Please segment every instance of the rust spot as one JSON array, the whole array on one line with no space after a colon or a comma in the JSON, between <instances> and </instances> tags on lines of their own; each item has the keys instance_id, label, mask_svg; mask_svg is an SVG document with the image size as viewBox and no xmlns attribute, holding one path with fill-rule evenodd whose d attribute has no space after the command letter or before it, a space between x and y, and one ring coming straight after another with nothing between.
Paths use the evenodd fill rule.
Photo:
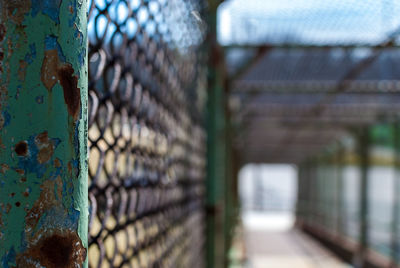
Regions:
<instances>
[{"instance_id":1,"label":"rust spot","mask_svg":"<svg viewBox=\"0 0 400 268\"><path fill-rule=\"evenodd\" d=\"M54 151L53 146L50 145L43 148L39 151L38 156L37 158L39 163L41 163L41 164L49 161Z\"/></svg>"},{"instance_id":2,"label":"rust spot","mask_svg":"<svg viewBox=\"0 0 400 268\"><path fill-rule=\"evenodd\" d=\"M5 28L4 24L0 24L0 42L4 40L6 33L6 26Z\"/></svg>"},{"instance_id":3,"label":"rust spot","mask_svg":"<svg viewBox=\"0 0 400 268\"><path fill-rule=\"evenodd\" d=\"M13 44L10 38L9 40L8 38L7 43L9 53L8 56L9 54L8 58L9 57L13 54L14 48Z\"/></svg>"},{"instance_id":4,"label":"rust spot","mask_svg":"<svg viewBox=\"0 0 400 268\"><path fill-rule=\"evenodd\" d=\"M77 119L80 109L80 90L78 87L78 77L74 74L74 70L70 64L65 64L57 70L60 83L63 88L64 96L64 100L67 105L68 111L71 116L75 119Z\"/></svg>"},{"instance_id":5,"label":"rust spot","mask_svg":"<svg viewBox=\"0 0 400 268\"><path fill-rule=\"evenodd\" d=\"M8 97L8 89L3 85L1 85L0 88L0 109L2 105L2 103L3 103L7 101ZM2 115L0 117L0 127L3 127L5 119L4 121L4 119Z\"/></svg>"},{"instance_id":6,"label":"rust spot","mask_svg":"<svg viewBox=\"0 0 400 268\"><path fill-rule=\"evenodd\" d=\"M33 262L39 262L41 266L48 268L70 268L81 267L86 258L86 250L83 245L82 242L77 233L70 230L63 231L61 230L57 230L44 237L36 244L29 247L27 251L17 257L17 267L25 267ZM51 233L51 231L47 232Z\"/></svg>"},{"instance_id":7,"label":"rust spot","mask_svg":"<svg viewBox=\"0 0 400 268\"><path fill-rule=\"evenodd\" d=\"M18 154L16 155L22 156L26 156L28 152L28 145L26 141L22 141L18 143L15 146L15 152Z\"/></svg>"},{"instance_id":8,"label":"rust spot","mask_svg":"<svg viewBox=\"0 0 400 268\"><path fill-rule=\"evenodd\" d=\"M41 164L48 162L51 158L54 152L54 145L52 141L48 138L48 134L46 130L45 132L38 134L35 139L35 142L39 149L39 151L37 157L38 162Z\"/></svg>"},{"instance_id":9,"label":"rust spot","mask_svg":"<svg viewBox=\"0 0 400 268\"><path fill-rule=\"evenodd\" d=\"M6 213L8 214L10 211L12 207L10 203L7 203L5 210Z\"/></svg>"},{"instance_id":10,"label":"rust spot","mask_svg":"<svg viewBox=\"0 0 400 268\"><path fill-rule=\"evenodd\" d=\"M20 64L18 72L18 78L20 81L24 81L25 80L26 70L26 69L28 65L28 63L23 60L20 60L19 63Z\"/></svg>"},{"instance_id":11,"label":"rust spot","mask_svg":"<svg viewBox=\"0 0 400 268\"><path fill-rule=\"evenodd\" d=\"M18 174L23 175L25 174L25 171L21 169L15 169L15 170Z\"/></svg>"},{"instance_id":12,"label":"rust spot","mask_svg":"<svg viewBox=\"0 0 400 268\"><path fill-rule=\"evenodd\" d=\"M14 204L18 207L20 207L21 203L19 201Z\"/></svg>"},{"instance_id":13,"label":"rust spot","mask_svg":"<svg viewBox=\"0 0 400 268\"><path fill-rule=\"evenodd\" d=\"M19 180L22 182L26 182L26 177L23 177Z\"/></svg>"},{"instance_id":14,"label":"rust spot","mask_svg":"<svg viewBox=\"0 0 400 268\"><path fill-rule=\"evenodd\" d=\"M10 169L9 165L5 164L1 164L0 167L1 165L0 172L0 173L4 174Z\"/></svg>"},{"instance_id":15,"label":"rust spot","mask_svg":"<svg viewBox=\"0 0 400 268\"><path fill-rule=\"evenodd\" d=\"M36 139L38 143L44 143L48 142L49 138L48 137L48 133L49 132L45 131L41 133L36 136Z\"/></svg>"},{"instance_id":16,"label":"rust spot","mask_svg":"<svg viewBox=\"0 0 400 268\"><path fill-rule=\"evenodd\" d=\"M54 161L54 165L56 168L61 167L61 163L59 159L57 157Z\"/></svg>"},{"instance_id":17,"label":"rust spot","mask_svg":"<svg viewBox=\"0 0 400 268\"><path fill-rule=\"evenodd\" d=\"M46 88L50 91L56 83L58 77L57 70L59 62L58 53L56 49L52 49L54 50L49 50L45 51L44 59L43 60L41 70L41 80Z\"/></svg>"},{"instance_id":18,"label":"rust spot","mask_svg":"<svg viewBox=\"0 0 400 268\"><path fill-rule=\"evenodd\" d=\"M71 162L68 162L67 166L69 174L70 173L71 175L72 171L72 166Z\"/></svg>"},{"instance_id":19,"label":"rust spot","mask_svg":"<svg viewBox=\"0 0 400 268\"><path fill-rule=\"evenodd\" d=\"M3 211L6 213L10 213L9 212L11 209L11 205L12 204L8 203L5 205L2 203L0 203L1 209Z\"/></svg>"},{"instance_id":20,"label":"rust spot","mask_svg":"<svg viewBox=\"0 0 400 268\"><path fill-rule=\"evenodd\" d=\"M58 56L58 51L54 49L55 50L46 50L44 58L42 63L41 72L41 80L46 88L50 91L54 86L58 80L63 88L64 98L65 103L67 104L68 112L75 119L77 119L80 109L80 90L78 87L78 77L74 74L74 70L71 64L66 63L62 64Z\"/></svg>"},{"instance_id":21,"label":"rust spot","mask_svg":"<svg viewBox=\"0 0 400 268\"><path fill-rule=\"evenodd\" d=\"M10 197L14 197L15 195L14 191L13 193L10 194Z\"/></svg>"},{"instance_id":22,"label":"rust spot","mask_svg":"<svg viewBox=\"0 0 400 268\"><path fill-rule=\"evenodd\" d=\"M62 196L62 192L57 192L57 197L54 191L55 184L62 185L61 178L58 178L54 181L46 181L42 184L39 198L36 200L33 206L26 215L25 220L26 224L25 231L27 234L35 228L39 220L43 213L50 208L55 207L59 202L55 199L61 200ZM57 187L61 189L63 187Z\"/></svg>"},{"instance_id":23,"label":"rust spot","mask_svg":"<svg viewBox=\"0 0 400 268\"><path fill-rule=\"evenodd\" d=\"M31 8L31 1L29 0L14 1L16 0L12 1L3 1L4 5L4 9L1 11L3 12L3 16L8 18L10 19L18 25L21 24L24 19L25 14L29 12Z\"/></svg>"},{"instance_id":24,"label":"rust spot","mask_svg":"<svg viewBox=\"0 0 400 268\"><path fill-rule=\"evenodd\" d=\"M25 191L24 193L23 191L23 196L26 197L30 196L29 195L29 191Z\"/></svg>"},{"instance_id":25,"label":"rust spot","mask_svg":"<svg viewBox=\"0 0 400 268\"><path fill-rule=\"evenodd\" d=\"M0 131L3 127L5 122L5 120L2 114L0 114ZM1 92L0 90L0 109L2 105L1 104L1 94L2 96Z\"/></svg>"}]
</instances>

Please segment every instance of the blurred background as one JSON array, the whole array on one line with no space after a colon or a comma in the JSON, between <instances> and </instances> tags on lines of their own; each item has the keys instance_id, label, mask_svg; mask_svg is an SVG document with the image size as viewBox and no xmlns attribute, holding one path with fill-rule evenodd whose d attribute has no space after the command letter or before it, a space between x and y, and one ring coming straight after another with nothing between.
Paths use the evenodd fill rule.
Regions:
<instances>
[{"instance_id":1,"label":"blurred background","mask_svg":"<svg viewBox=\"0 0 400 268\"><path fill-rule=\"evenodd\" d=\"M227 119L229 123L227 131L238 171L239 218L232 252L243 260L239 266L257 267L397 267L399 255L399 172L399 74L398 70L400 17L396 15L400 8L400 2L390 0L370 1L337 0L328 2L296 0L292 1L231 0L222 2L217 9L217 40L224 57L219 72L226 78Z\"/></svg>"}]
</instances>

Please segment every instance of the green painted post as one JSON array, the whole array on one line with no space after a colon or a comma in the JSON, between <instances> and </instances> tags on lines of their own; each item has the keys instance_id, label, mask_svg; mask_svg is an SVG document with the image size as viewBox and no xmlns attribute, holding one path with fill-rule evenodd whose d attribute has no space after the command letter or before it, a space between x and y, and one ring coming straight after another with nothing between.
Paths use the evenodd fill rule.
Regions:
<instances>
[{"instance_id":1,"label":"green painted post","mask_svg":"<svg viewBox=\"0 0 400 268\"><path fill-rule=\"evenodd\" d=\"M303 165L301 164L299 164L297 168L297 197L295 207L295 215L296 219L302 220L304 217L304 209L303 211L304 197L305 193L304 188L305 182Z\"/></svg>"},{"instance_id":2,"label":"green painted post","mask_svg":"<svg viewBox=\"0 0 400 268\"><path fill-rule=\"evenodd\" d=\"M206 204L207 208L207 240L206 244L207 262L207 267L224 267L225 263L226 225L225 213L226 169L226 121L225 106L226 102L225 97L225 84L223 68L223 49L218 45L217 38L217 9L220 1L215 0L209 0L209 7L207 20L209 29L207 41L209 58L208 65L208 90L207 113L207 132L208 136L207 145L207 180L206 184L207 192Z\"/></svg>"},{"instance_id":3,"label":"green painted post","mask_svg":"<svg viewBox=\"0 0 400 268\"><path fill-rule=\"evenodd\" d=\"M343 179L344 159L344 150L343 145L339 143L338 145L338 149L335 156L336 156L335 162L336 162L337 177L336 180L336 193L337 211L336 228L338 236L339 235L343 235L344 233L345 214L344 212L345 202L344 200L345 196L343 192L344 191L343 182L344 177Z\"/></svg>"},{"instance_id":4,"label":"green painted post","mask_svg":"<svg viewBox=\"0 0 400 268\"><path fill-rule=\"evenodd\" d=\"M368 189L369 185L368 178L369 156L369 148L370 144L369 135L369 129L366 127L361 130L360 136L359 134L358 138L359 142L358 147L360 158L361 179L360 184L360 202L359 217L360 221L359 226L360 233L359 240L359 247L358 251L355 256L354 263L356 268L365 266L366 251L368 247L368 229L369 225L368 220L368 214L369 210L368 205Z\"/></svg>"},{"instance_id":5,"label":"green painted post","mask_svg":"<svg viewBox=\"0 0 400 268\"><path fill-rule=\"evenodd\" d=\"M392 248L392 253L391 258L392 256L393 267L397 267L399 263L399 255L400 245L398 240L400 236L399 231L400 209L400 123L396 122L393 127L394 146L395 154L395 168L394 187L393 192L394 190L394 200L392 216L393 215L391 230L392 234L391 236L392 238L391 244Z\"/></svg>"},{"instance_id":6,"label":"green painted post","mask_svg":"<svg viewBox=\"0 0 400 268\"><path fill-rule=\"evenodd\" d=\"M308 193L307 214L307 224L310 224L314 222L315 202L315 187L316 189L315 180L315 169L314 162L311 158L307 164L308 188Z\"/></svg>"},{"instance_id":7,"label":"green painted post","mask_svg":"<svg viewBox=\"0 0 400 268\"><path fill-rule=\"evenodd\" d=\"M234 184L235 176L233 162L233 157L234 152L232 146L232 133L233 129L231 123L229 110L226 102L226 98L224 98L225 118L225 188L225 201L225 216L224 220L225 238L225 267L229 267L229 251L231 247L232 241L233 232L236 221L235 217L234 200L234 193L236 189L234 188L235 182Z\"/></svg>"},{"instance_id":8,"label":"green painted post","mask_svg":"<svg viewBox=\"0 0 400 268\"><path fill-rule=\"evenodd\" d=\"M305 188L306 192L306 197L307 203L306 201L306 206L305 223L309 223L313 216L313 195L312 195L314 187L313 180L313 172L310 160L308 160L305 165L306 173L306 178L305 176L306 184Z\"/></svg>"},{"instance_id":9,"label":"green painted post","mask_svg":"<svg viewBox=\"0 0 400 268\"><path fill-rule=\"evenodd\" d=\"M0 0L0 71L1 75L0 96L0 267L83 267L87 265L86 261L88 225L87 182L87 44L86 0Z\"/></svg>"},{"instance_id":10,"label":"green painted post","mask_svg":"<svg viewBox=\"0 0 400 268\"><path fill-rule=\"evenodd\" d=\"M317 166L315 159L310 160L310 161L308 165L309 173L309 187L310 185L309 192L309 203L308 208L309 212L308 217L308 221L307 223L311 225L316 223L317 221L316 212L316 208L318 204L316 196L317 188L316 182Z\"/></svg>"}]
</instances>

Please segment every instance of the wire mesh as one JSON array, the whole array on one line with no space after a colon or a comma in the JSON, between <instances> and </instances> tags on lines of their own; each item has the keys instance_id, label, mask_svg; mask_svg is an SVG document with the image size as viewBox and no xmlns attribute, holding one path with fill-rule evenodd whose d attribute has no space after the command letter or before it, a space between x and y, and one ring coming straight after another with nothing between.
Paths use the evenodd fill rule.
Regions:
<instances>
[{"instance_id":1,"label":"wire mesh","mask_svg":"<svg viewBox=\"0 0 400 268\"><path fill-rule=\"evenodd\" d=\"M204 223L203 203L205 190L203 184L205 173L205 133L202 127L202 109L205 99L206 80L201 45L205 36L205 28L201 19L204 8L202 1L166 0L151 1L129 0L94 0L89 2L89 144L90 148L89 167L89 190L90 208L89 231L89 267L203 267Z\"/></svg>"},{"instance_id":2,"label":"wire mesh","mask_svg":"<svg viewBox=\"0 0 400 268\"><path fill-rule=\"evenodd\" d=\"M264 1L260 0L230 0L220 7L219 40L226 46L227 60L232 81L230 100L233 122L240 126L240 135L237 145L245 162L251 161L278 161L299 163L310 157L324 146L316 146L314 141L321 138L319 127L334 125L339 128L361 127L379 122L394 122L398 116L399 111L393 100L399 97L399 71L395 64L399 47L400 21L394 17L392 12L400 8L400 4L389 0L360 2L349 0L337 0L328 2L297 0ZM272 135L257 142L267 147L262 149L254 140L251 133L268 131ZM301 129L311 129L308 139L311 143L296 136ZM325 139L325 147L341 138L329 137ZM317 148L309 151L310 147Z\"/></svg>"},{"instance_id":3,"label":"wire mesh","mask_svg":"<svg viewBox=\"0 0 400 268\"><path fill-rule=\"evenodd\" d=\"M224 44L295 44L318 45L348 45L377 44L393 32L399 30L400 21L396 15L400 9L399 1L383 0L379 1L371 0L362 1L346 0L323 1L315 0L272 0L268 1L258 0L232 0L226 2L220 9L219 13L221 18L219 36L219 40Z\"/></svg>"}]
</instances>

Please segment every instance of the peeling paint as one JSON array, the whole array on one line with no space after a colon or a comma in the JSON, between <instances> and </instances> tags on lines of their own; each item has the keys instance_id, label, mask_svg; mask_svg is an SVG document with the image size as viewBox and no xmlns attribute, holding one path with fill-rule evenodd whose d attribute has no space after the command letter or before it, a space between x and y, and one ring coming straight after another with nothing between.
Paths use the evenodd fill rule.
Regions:
<instances>
[{"instance_id":1,"label":"peeling paint","mask_svg":"<svg viewBox=\"0 0 400 268\"><path fill-rule=\"evenodd\" d=\"M44 132L36 136L35 141L36 144L39 149L39 151L37 157L38 162L41 164L48 162L51 158L54 152L54 143L53 141L49 139L47 131Z\"/></svg>"},{"instance_id":2,"label":"peeling paint","mask_svg":"<svg viewBox=\"0 0 400 268\"><path fill-rule=\"evenodd\" d=\"M64 100L68 107L68 111L70 115L72 115L76 119L80 110L80 90L78 87L78 77L74 74L74 70L71 65L67 64L57 69L58 76L63 89L64 95Z\"/></svg>"},{"instance_id":3,"label":"peeling paint","mask_svg":"<svg viewBox=\"0 0 400 268\"><path fill-rule=\"evenodd\" d=\"M69 114L76 119L79 114L80 110L80 90L78 87L78 77L74 74L74 70L71 64L65 63L61 63L59 57L59 51L56 49L46 50L41 69L41 80L47 89L50 90L56 85L57 81L60 83L63 89L64 99L65 103L67 106Z\"/></svg>"},{"instance_id":4,"label":"peeling paint","mask_svg":"<svg viewBox=\"0 0 400 268\"><path fill-rule=\"evenodd\" d=\"M26 13L28 13L31 7L31 1L29 0L11 0L7 1L3 1L1 7L3 8L2 13L3 11L3 16L1 17L9 19L15 23L19 25L21 24L24 19Z\"/></svg>"},{"instance_id":5,"label":"peeling paint","mask_svg":"<svg viewBox=\"0 0 400 268\"><path fill-rule=\"evenodd\" d=\"M54 192L55 184L58 183L61 187L61 179L59 178L57 182L53 181L45 181L41 188L40 196L35 202L33 206L26 215L25 220L26 223L25 228L25 234L29 241L32 239L33 232L39 221L44 213L54 207L60 206L56 200L62 198L62 193L58 191L57 193Z\"/></svg>"},{"instance_id":6,"label":"peeling paint","mask_svg":"<svg viewBox=\"0 0 400 268\"><path fill-rule=\"evenodd\" d=\"M54 49L45 51L45 53L41 69L41 80L46 88L49 90L51 90L57 82L57 76L58 78L57 70L59 62L58 58L58 54L57 50Z\"/></svg>"},{"instance_id":7,"label":"peeling paint","mask_svg":"<svg viewBox=\"0 0 400 268\"><path fill-rule=\"evenodd\" d=\"M39 12L48 16L54 21L58 23L59 21L59 12L60 8L61 0L32 0L32 5L33 3L32 10L32 15L35 17Z\"/></svg>"},{"instance_id":8,"label":"peeling paint","mask_svg":"<svg viewBox=\"0 0 400 268\"><path fill-rule=\"evenodd\" d=\"M22 60L19 61L20 67L18 73L18 78L20 81L24 81L25 79L26 71L26 67L27 69L28 63L26 61Z\"/></svg>"},{"instance_id":9,"label":"peeling paint","mask_svg":"<svg viewBox=\"0 0 400 268\"><path fill-rule=\"evenodd\" d=\"M87 197L87 92L87 70L86 1L71 0L0 0L0 178L0 267L87 267L86 257L88 212Z\"/></svg>"},{"instance_id":10,"label":"peeling paint","mask_svg":"<svg viewBox=\"0 0 400 268\"><path fill-rule=\"evenodd\" d=\"M1 43L4 39L6 33L6 29L4 25L5 24L0 24L0 41ZM3 59L3 55L2 54L1 60Z\"/></svg>"}]
</instances>

